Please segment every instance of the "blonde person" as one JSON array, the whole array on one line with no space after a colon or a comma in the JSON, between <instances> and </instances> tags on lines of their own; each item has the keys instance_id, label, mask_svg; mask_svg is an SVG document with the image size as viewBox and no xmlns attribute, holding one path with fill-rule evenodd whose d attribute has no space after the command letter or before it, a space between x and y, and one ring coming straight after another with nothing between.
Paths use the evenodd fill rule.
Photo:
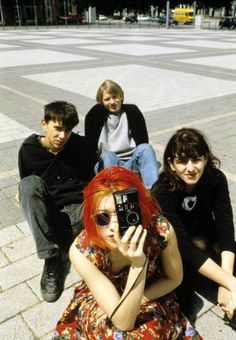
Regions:
<instances>
[{"instance_id":1,"label":"blonde person","mask_svg":"<svg viewBox=\"0 0 236 340\"><path fill-rule=\"evenodd\" d=\"M85 120L85 135L97 156L97 163L95 166L95 174L103 169L115 165L120 165L140 173L146 187L150 189L153 183L158 179L159 171L159 163L156 158L155 152L153 148L149 143L148 133L145 120L143 115L137 106L133 104L124 104L124 93L120 85L111 80L107 80L102 83L97 92L96 98L97 102L86 115Z\"/></svg>"},{"instance_id":2,"label":"blonde person","mask_svg":"<svg viewBox=\"0 0 236 340\"><path fill-rule=\"evenodd\" d=\"M182 313L176 301L173 291L180 283L182 279L182 265L173 228L162 215L158 204L145 187L137 174L123 167L116 166L103 170L97 174L84 190L84 223L85 229L76 239L70 249L70 259L82 280L76 288L73 298L59 321L54 334L54 339L135 339L202 339ZM128 213L136 213L140 210L140 223L136 227L127 223L127 230L121 233L120 214L123 210L115 205L115 197L120 199L120 195L125 198L123 202L129 203L128 207L122 205ZM139 198L139 204L133 199L129 201L123 191L130 189L137 193Z\"/></svg>"}]
</instances>

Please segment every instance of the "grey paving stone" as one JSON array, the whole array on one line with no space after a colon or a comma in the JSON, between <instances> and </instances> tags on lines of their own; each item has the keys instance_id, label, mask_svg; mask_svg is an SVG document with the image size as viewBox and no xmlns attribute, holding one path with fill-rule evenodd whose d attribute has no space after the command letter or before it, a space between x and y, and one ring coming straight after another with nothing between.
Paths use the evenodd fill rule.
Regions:
<instances>
[{"instance_id":1,"label":"grey paving stone","mask_svg":"<svg viewBox=\"0 0 236 340\"><path fill-rule=\"evenodd\" d=\"M42 267L41 262L35 255L31 255L28 257L24 258L5 267L1 268L0 285L3 290L7 289L23 282L31 278L40 273L41 273Z\"/></svg>"},{"instance_id":2,"label":"grey paving stone","mask_svg":"<svg viewBox=\"0 0 236 340\"><path fill-rule=\"evenodd\" d=\"M35 336L27 326L20 315L17 316L12 318L1 324L0 325L0 337L2 340L6 339L25 340L35 340Z\"/></svg>"},{"instance_id":3,"label":"grey paving stone","mask_svg":"<svg viewBox=\"0 0 236 340\"><path fill-rule=\"evenodd\" d=\"M221 318L217 316L212 312L211 311L209 312L204 314L196 320L196 327L199 332L202 336L204 340L224 340L228 339L231 340L235 339L236 334L234 330L230 327L224 324L224 322Z\"/></svg>"},{"instance_id":4,"label":"grey paving stone","mask_svg":"<svg viewBox=\"0 0 236 340\"><path fill-rule=\"evenodd\" d=\"M2 251L1 249L0 252L0 268L5 266L9 264L9 260L7 259L5 255Z\"/></svg>"},{"instance_id":5,"label":"grey paving stone","mask_svg":"<svg viewBox=\"0 0 236 340\"><path fill-rule=\"evenodd\" d=\"M24 237L22 236L24 236L20 231L15 225L12 225L8 227L1 230L0 231L0 247L1 247L11 242L19 239Z\"/></svg>"},{"instance_id":6,"label":"grey paving stone","mask_svg":"<svg viewBox=\"0 0 236 340\"><path fill-rule=\"evenodd\" d=\"M52 338L52 333L50 333L46 334L46 335L39 338L41 340L51 340Z\"/></svg>"},{"instance_id":7,"label":"grey paving stone","mask_svg":"<svg viewBox=\"0 0 236 340\"><path fill-rule=\"evenodd\" d=\"M39 275L36 276L31 279L27 280L27 284L38 298L39 300L43 302L43 299L41 295L40 288L40 281L42 273L43 267L42 265L42 269ZM43 265L43 262L42 263Z\"/></svg>"},{"instance_id":8,"label":"grey paving stone","mask_svg":"<svg viewBox=\"0 0 236 340\"><path fill-rule=\"evenodd\" d=\"M200 298L201 302L202 303L198 302L201 307L201 308L196 311L197 313L196 312L196 317L199 318L199 317L207 312L214 306L213 303L200 294L199 293L195 293L198 298ZM197 306L197 303L196 304Z\"/></svg>"},{"instance_id":9,"label":"grey paving stone","mask_svg":"<svg viewBox=\"0 0 236 340\"><path fill-rule=\"evenodd\" d=\"M1 322L19 314L21 312L38 303L38 298L34 295L30 289L25 283L21 283L14 287L5 291L0 293L1 304L0 315L0 322Z\"/></svg>"},{"instance_id":10,"label":"grey paving stone","mask_svg":"<svg viewBox=\"0 0 236 340\"><path fill-rule=\"evenodd\" d=\"M73 293L73 289L65 290L59 300L54 303L50 303L44 302L40 303L24 312L22 314L25 320L32 330L37 337L41 337L51 332L56 325L63 312L65 308L68 304Z\"/></svg>"},{"instance_id":11,"label":"grey paving stone","mask_svg":"<svg viewBox=\"0 0 236 340\"><path fill-rule=\"evenodd\" d=\"M23 220L25 221L16 224L19 230L26 236L30 235L31 234L29 225L28 225L27 221Z\"/></svg>"},{"instance_id":12,"label":"grey paving stone","mask_svg":"<svg viewBox=\"0 0 236 340\"><path fill-rule=\"evenodd\" d=\"M0 209L1 219L2 221L2 217L6 211L9 212L9 210L12 210L14 206L13 207L14 203L14 202L6 197L5 195L4 197L1 201Z\"/></svg>"},{"instance_id":13,"label":"grey paving stone","mask_svg":"<svg viewBox=\"0 0 236 340\"><path fill-rule=\"evenodd\" d=\"M35 244L33 240L32 236L28 236L14 242L12 242L3 247L2 246L2 250L7 257L11 262L15 262L21 259L29 256L33 254L35 254Z\"/></svg>"},{"instance_id":14,"label":"grey paving stone","mask_svg":"<svg viewBox=\"0 0 236 340\"><path fill-rule=\"evenodd\" d=\"M1 178L0 179L0 187L3 188L10 187L8 186L15 185L17 182L17 180L15 176L7 176L9 177Z\"/></svg>"},{"instance_id":15,"label":"grey paving stone","mask_svg":"<svg viewBox=\"0 0 236 340\"><path fill-rule=\"evenodd\" d=\"M10 198L14 198L18 190L18 183L16 183L14 184L9 186L2 189L2 191L5 196L5 197Z\"/></svg>"},{"instance_id":16,"label":"grey paving stone","mask_svg":"<svg viewBox=\"0 0 236 340\"><path fill-rule=\"evenodd\" d=\"M11 205L11 209L3 211L1 217L1 223L6 227L13 224L17 222L23 221L25 219L21 210L17 207L15 202L14 199L11 199L11 203L9 199L9 204Z\"/></svg>"},{"instance_id":17,"label":"grey paving stone","mask_svg":"<svg viewBox=\"0 0 236 340\"><path fill-rule=\"evenodd\" d=\"M1 189L0 191L0 201L4 199L5 197L5 195Z\"/></svg>"},{"instance_id":18,"label":"grey paving stone","mask_svg":"<svg viewBox=\"0 0 236 340\"><path fill-rule=\"evenodd\" d=\"M223 319L224 315L224 313L218 306L214 306L211 310L211 311L222 319Z\"/></svg>"}]
</instances>

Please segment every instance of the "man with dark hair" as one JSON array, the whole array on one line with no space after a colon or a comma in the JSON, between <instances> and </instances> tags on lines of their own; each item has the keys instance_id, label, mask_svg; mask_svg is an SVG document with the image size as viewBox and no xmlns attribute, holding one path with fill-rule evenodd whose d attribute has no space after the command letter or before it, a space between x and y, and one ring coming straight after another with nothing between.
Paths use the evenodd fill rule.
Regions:
<instances>
[{"instance_id":1,"label":"man with dark hair","mask_svg":"<svg viewBox=\"0 0 236 340\"><path fill-rule=\"evenodd\" d=\"M88 147L84 137L71 131L80 122L75 105L62 101L56 101L45 106L42 127L45 132L44 136L33 134L24 141L19 151L18 157L20 178L19 189L19 197L21 206L28 222L35 241L38 257L45 260L43 272L41 279L41 291L44 301L53 302L59 298L63 290L64 282L64 267L63 254L67 252L70 244L75 236L82 230L82 190L93 175L93 157Z\"/></svg>"}]
</instances>

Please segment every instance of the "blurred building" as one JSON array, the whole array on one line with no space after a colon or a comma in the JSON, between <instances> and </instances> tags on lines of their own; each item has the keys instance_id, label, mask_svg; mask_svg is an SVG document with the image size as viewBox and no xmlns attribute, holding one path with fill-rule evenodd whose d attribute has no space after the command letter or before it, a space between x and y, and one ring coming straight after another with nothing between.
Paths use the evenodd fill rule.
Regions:
<instances>
[{"instance_id":1,"label":"blurred building","mask_svg":"<svg viewBox=\"0 0 236 340\"><path fill-rule=\"evenodd\" d=\"M77 12L77 7L73 5L73 0L0 0L0 25L14 25L18 26L25 25L37 25L65 23L73 18L75 23L79 22L81 18Z\"/></svg>"}]
</instances>

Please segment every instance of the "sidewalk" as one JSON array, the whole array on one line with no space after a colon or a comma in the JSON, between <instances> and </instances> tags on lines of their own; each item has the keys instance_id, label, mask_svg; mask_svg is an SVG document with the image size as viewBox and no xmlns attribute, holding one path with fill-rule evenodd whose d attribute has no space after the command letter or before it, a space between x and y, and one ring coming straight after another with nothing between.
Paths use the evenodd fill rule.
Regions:
<instances>
[{"instance_id":1,"label":"sidewalk","mask_svg":"<svg viewBox=\"0 0 236 340\"><path fill-rule=\"evenodd\" d=\"M51 29L20 31L0 31L0 96L1 100L0 119L0 302L0 340L49 339L53 328L72 296L74 284L80 279L72 267L67 279L65 291L57 302L50 304L43 301L40 294L40 280L43 264L36 256L34 243L29 228L15 199L19 179L17 165L17 152L24 138L34 132L41 133L40 123L44 104L58 99L70 101L77 106L80 118L79 132L83 134L83 117L95 102L96 89L104 79L112 79L121 84L125 91L125 101L137 104L143 112L147 122L151 142L155 149L159 160L161 160L165 144L175 130L184 126L191 126L202 130L207 135L214 152L222 160L222 168L228 178L234 214L236 217L236 138L235 134L236 120L236 39L233 31L220 31L184 29L129 28L105 28ZM197 319L196 327L206 340L236 339L236 332L223 323L221 310L205 298L200 295L196 302Z\"/></svg>"}]
</instances>

